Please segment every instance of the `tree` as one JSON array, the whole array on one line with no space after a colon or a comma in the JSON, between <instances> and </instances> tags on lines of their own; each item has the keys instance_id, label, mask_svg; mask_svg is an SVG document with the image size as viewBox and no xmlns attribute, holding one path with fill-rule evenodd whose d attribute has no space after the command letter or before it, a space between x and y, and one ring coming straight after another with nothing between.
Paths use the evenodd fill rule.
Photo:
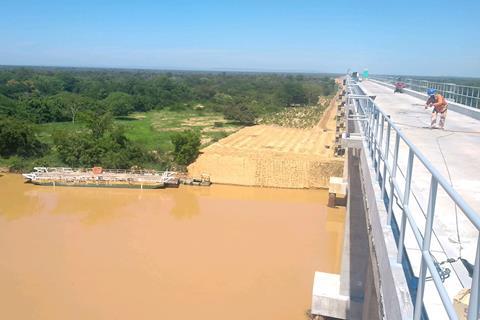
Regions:
<instances>
[{"instance_id":1,"label":"tree","mask_svg":"<svg viewBox=\"0 0 480 320\"><path fill-rule=\"evenodd\" d=\"M307 98L305 94L304 88L302 87L301 83L296 81L291 80L285 83L284 83L279 93L278 94L280 102L284 105L288 106L294 104L304 104L307 102Z\"/></svg>"},{"instance_id":2,"label":"tree","mask_svg":"<svg viewBox=\"0 0 480 320\"><path fill-rule=\"evenodd\" d=\"M108 113L103 115L94 117L93 113L89 115L92 116L87 124L88 131L81 134L74 132L57 132L54 136L54 143L58 152L60 159L71 166L89 167L99 165L109 168L127 168L140 165L152 159L143 148L131 142L125 135L122 129L114 126L111 122L112 118Z\"/></svg>"},{"instance_id":3,"label":"tree","mask_svg":"<svg viewBox=\"0 0 480 320\"><path fill-rule=\"evenodd\" d=\"M38 156L44 153L46 146L39 141L37 137L33 126L25 122L11 118L3 117L0 120L0 156L7 157L16 155L24 157Z\"/></svg>"},{"instance_id":4,"label":"tree","mask_svg":"<svg viewBox=\"0 0 480 320\"><path fill-rule=\"evenodd\" d=\"M306 83L304 86L304 90L308 105L316 105L318 102L318 98L323 95L323 91L321 86L316 83Z\"/></svg>"},{"instance_id":5,"label":"tree","mask_svg":"<svg viewBox=\"0 0 480 320\"><path fill-rule=\"evenodd\" d=\"M94 105L94 103L92 100L77 94L68 92L63 92L50 98L49 102L52 107L58 108L62 110L68 110L73 125L74 124L78 113L87 109Z\"/></svg>"},{"instance_id":6,"label":"tree","mask_svg":"<svg viewBox=\"0 0 480 320\"><path fill-rule=\"evenodd\" d=\"M59 121L68 121L69 119L68 113L65 112L65 107L62 105L56 103L52 103L50 98L41 97L37 96L26 96L19 100L19 104L18 109L16 113L17 118L27 119L33 122L38 123L43 123Z\"/></svg>"},{"instance_id":7,"label":"tree","mask_svg":"<svg viewBox=\"0 0 480 320\"><path fill-rule=\"evenodd\" d=\"M78 79L76 78L71 74L66 72L61 72L63 73L59 73L57 76L58 79L63 82L63 86L65 91L70 92L77 92Z\"/></svg>"},{"instance_id":8,"label":"tree","mask_svg":"<svg viewBox=\"0 0 480 320\"><path fill-rule=\"evenodd\" d=\"M56 94L64 90L63 82L59 79L55 77L49 76L39 75L34 78L34 82L35 88L39 90L39 92L45 95L52 95Z\"/></svg>"},{"instance_id":9,"label":"tree","mask_svg":"<svg viewBox=\"0 0 480 320\"><path fill-rule=\"evenodd\" d=\"M116 116L126 116L134 111L134 105L135 101L134 101L133 97L126 93L120 92L112 92L102 101L112 113Z\"/></svg>"},{"instance_id":10,"label":"tree","mask_svg":"<svg viewBox=\"0 0 480 320\"><path fill-rule=\"evenodd\" d=\"M16 102L13 100L7 97L2 94L0 94L0 114L8 115L11 116L15 115L16 111Z\"/></svg>"},{"instance_id":11,"label":"tree","mask_svg":"<svg viewBox=\"0 0 480 320\"><path fill-rule=\"evenodd\" d=\"M87 111L82 114L82 118L86 125L95 139L99 139L107 132L111 130L114 126L112 114L108 112L103 112L101 111L97 112L91 111Z\"/></svg>"},{"instance_id":12,"label":"tree","mask_svg":"<svg viewBox=\"0 0 480 320\"><path fill-rule=\"evenodd\" d=\"M61 160L70 166L92 166L100 163L100 152L90 135L86 134L78 134L74 132L59 131L54 134L54 144Z\"/></svg>"},{"instance_id":13,"label":"tree","mask_svg":"<svg viewBox=\"0 0 480 320\"><path fill-rule=\"evenodd\" d=\"M222 93L216 93L212 100L215 104L223 106L230 105L233 103L233 99L231 95L226 94Z\"/></svg>"},{"instance_id":14,"label":"tree","mask_svg":"<svg viewBox=\"0 0 480 320\"><path fill-rule=\"evenodd\" d=\"M224 109L224 114L225 118L231 120L236 121L242 124L249 125L255 124L256 114L256 112L250 107L246 105L242 104L239 104L235 105L229 106Z\"/></svg>"},{"instance_id":15,"label":"tree","mask_svg":"<svg viewBox=\"0 0 480 320\"><path fill-rule=\"evenodd\" d=\"M174 146L174 161L179 164L183 165L187 165L191 163L198 157L201 143L200 138L199 132L191 130L184 130L186 131L176 133L171 136L171 140Z\"/></svg>"}]
</instances>

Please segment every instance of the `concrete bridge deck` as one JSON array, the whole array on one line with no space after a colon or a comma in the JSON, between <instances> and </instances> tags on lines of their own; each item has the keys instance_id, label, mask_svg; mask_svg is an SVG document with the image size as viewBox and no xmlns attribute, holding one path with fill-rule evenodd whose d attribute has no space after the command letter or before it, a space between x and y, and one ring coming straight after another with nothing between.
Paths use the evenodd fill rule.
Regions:
<instances>
[{"instance_id":1,"label":"concrete bridge deck","mask_svg":"<svg viewBox=\"0 0 480 320\"><path fill-rule=\"evenodd\" d=\"M480 121L450 110L447 116L445 130L429 129L430 123L431 108L426 110L423 106L425 101L415 97L404 94L394 94L390 88L371 82L367 81L360 84L366 93L376 96L375 102L386 112L391 115L392 120L399 126L406 135L424 154L431 162L446 178L450 180L452 185L469 204L480 212ZM453 240L457 240L455 217L454 213L455 208L448 206L439 209L441 214L436 217L443 226L443 231L447 232ZM466 218L462 223L460 233L461 240L468 242L469 230L464 228L469 228ZM413 180L413 186L419 191L415 193L429 192L421 187L423 180ZM470 251L465 247L463 253L470 261L474 261L474 248ZM415 172L415 178L424 178L417 175L422 172ZM476 236L476 231L471 235Z\"/></svg>"},{"instance_id":2,"label":"concrete bridge deck","mask_svg":"<svg viewBox=\"0 0 480 320\"><path fill-rule=\"evenodd\" d=\"M446 122L445 130L429 129L431 109L425 111L424 106L425 100L406 94L394 94L392 88L370 81L364 81L361 85L362 90L367 94L376 96L375 103L390 116L392 120L421 151L451 184L464 199L475 209L480 213L480 133L480 121L456 112L449 110ZM434 237L431 251L440 263L448 258L456 259L460 256L473 264L475 260L475 254L478 232L442 190L438 195L437 202L437 209L434 222ZM431 176L420 163L415 163L411 190L413 196L411 208L415 219L422 233L425 222L425 214L428 201L429 185ZM449 294L452 298L463 287L469 287L471 280L461 262L443 264L453 272L444 282ZM414 275L418 276L420 264L420 252L413 235L413 231L407 227L405 243ZM433 283L427 283L425 295L425 304L429 315L435 314L435 319L444 318L436 310L443 309L433 287ZM406 146L400 146L404 151L399 153L399 167L406 168L407 156ZM398 222L400 211L397 207L395 214ZM405 174L405 170L400 170L400 174Z\"/></svg>"},{"instance_id":3,"label":"concrete bridge deck","mask_svg":"<svg viewBox=\"0 0 480 320\"><path fill-rule=\"evenodd\" d=\"M346 224L341 273L337 275L315 272L312 296L312 313L343 319L464 319L463 310L455 310L454 298L466 288L472 288L468 319L477 319L479 301L478 294L479 266L477 248L480 205L480 160L480 114L479 110L452 103L447 118L445 130L430 129L431 110L425 110L424 106L427 96L418 92L408 91L404 94L394 94L390 85L376 81L356 82L347 77L343 100L338 107L345 116L338 119L346 124L346 132L342 136L342 144L346 149L346 175L348 183Z\"/></svg>"}]
</instances>

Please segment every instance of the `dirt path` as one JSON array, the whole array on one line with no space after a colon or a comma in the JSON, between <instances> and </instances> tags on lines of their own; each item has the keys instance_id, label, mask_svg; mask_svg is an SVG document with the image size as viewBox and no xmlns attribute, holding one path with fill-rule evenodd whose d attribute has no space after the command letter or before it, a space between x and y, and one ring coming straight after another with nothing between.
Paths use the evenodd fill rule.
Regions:
<instances>
[{"instance_id":1,"label":"dirt path","mask_svg":"<svg viewBox=\"0 0 480 320\"><path fill-rule=\"evenodd\" d=\"M314 128L314 129L319 130L331 130L335 131L336 125L336 121L335 117L337 108L337 102L338 92L333 99L331 99L330 103L324 114L322 118L319 122Z\"/></svg>"},{"instance_id":2,"label":"dirt path","mask_svg":"<svg viewBox=\"0 0 480 320\"><path fill-rule=\"evenodd\" d=\"M188 167L189 175L198 176L203 173L208 173L211 177L212 182L241 185L298 188L327 188L330 176L342 176L343 164L343 159L334 156L336 98L332 100L323 117L315 127L308 129L302 129L288 128L270 125L259 125L245 128L205 148L197 161Z\"/></svg>"}]
</instances>

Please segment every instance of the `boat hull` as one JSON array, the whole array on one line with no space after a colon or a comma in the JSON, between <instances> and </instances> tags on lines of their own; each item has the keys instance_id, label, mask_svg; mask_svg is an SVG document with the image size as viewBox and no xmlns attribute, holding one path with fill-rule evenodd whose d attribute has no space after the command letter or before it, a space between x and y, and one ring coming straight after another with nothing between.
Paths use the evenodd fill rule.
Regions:
<instances>
[{"instance_id":1,"label":"boat hull","mask_svg":"<svg viewBox=\"0 0 480 320\"><path fill-rule=\"evenodd\" d=\"M32 181L33 185L44 186L53 186L72 187L76 187L99 188L117 188L138 189L158 189L165 188L165 184L137 184L105 183L71 183L52 181Z\"/></svg>"}]
</instances>

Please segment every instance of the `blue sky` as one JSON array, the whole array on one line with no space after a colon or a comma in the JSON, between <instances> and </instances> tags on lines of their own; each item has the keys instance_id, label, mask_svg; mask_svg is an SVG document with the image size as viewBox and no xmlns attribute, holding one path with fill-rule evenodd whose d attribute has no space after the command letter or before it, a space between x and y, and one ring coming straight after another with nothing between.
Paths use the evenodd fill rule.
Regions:
<instances>
[{"instance_id":1,"label":"blue sky","mask_svg":"<svg viewBox=\"0 0 480 320\"><path fill-rule=\"evenodd\" d=\"M479 21L480 1L367 1L320 1L261 1L201 1L149 1L143 0L121 1L82 0L78 1L44 1L0 0L0 65L31 65L219 70L299 71L306 72L344 72L349 68L361 70L366 67L373 73L433 75L480 76L480 26Z\"/></svg>"}]
</instances>

